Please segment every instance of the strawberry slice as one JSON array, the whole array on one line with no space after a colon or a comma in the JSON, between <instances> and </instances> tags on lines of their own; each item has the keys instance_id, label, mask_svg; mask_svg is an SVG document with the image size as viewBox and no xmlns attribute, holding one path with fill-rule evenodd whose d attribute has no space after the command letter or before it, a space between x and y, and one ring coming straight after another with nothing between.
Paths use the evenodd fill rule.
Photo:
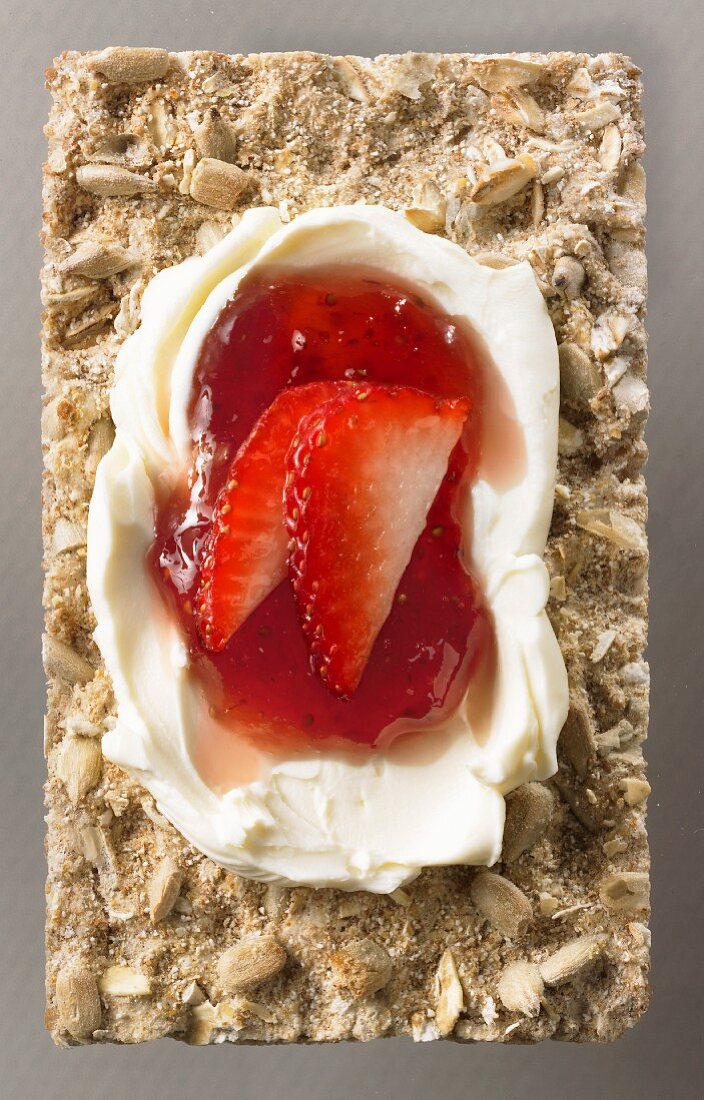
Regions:
<instances>
[{"instance_id":1,"label":"strawberry slice","mask_svg":"<svg viewBox=\"0 0 704 1100\"><path fill-rule=\"evenodd\" d=\"M283 502L291 541L289 569L313 667L336 695L349 698L357 688L376 639L392 607L394 596L447 468L450 455L459 439L471 406L469 399L441 399L412 388L356 385L305 416L287 457L288 474Z\"/></svg>"},{"instance_id":2,"label":"strawberry slice","mask_svg":"<svg viewBox=\"0 0 704 1100\"><path fill-rule=\"evenodd\" d=\"M288 539L282 515L282 504L285 476L285 457L301 417L351 386L350 382L318 382L282 391L260 418L234 458L225 485L216 499L211 527L204 548L199 588L195 601L195 621L207 650L220 652L250 614L286 576Z\"/></svg>"}]
</instances>

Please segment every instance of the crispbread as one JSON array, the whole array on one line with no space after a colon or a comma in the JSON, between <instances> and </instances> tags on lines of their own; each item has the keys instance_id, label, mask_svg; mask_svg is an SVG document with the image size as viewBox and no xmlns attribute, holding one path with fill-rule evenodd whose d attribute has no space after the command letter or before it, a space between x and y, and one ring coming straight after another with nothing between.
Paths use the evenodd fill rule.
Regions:
<instances>
[{"instance_id":1,"label":"crispbread","mask_svg":"<svg viewBox=\"0 0 704 1100\"><path fill-rule=\"evenodd\" d=\"M191 1041L327 1041L388 1035L487 1041L610 1040L634 1023L648 1002L648 888L642 743L647 731L648 676L644 658L647 593L643 428L648 406L645 371L642 132L639 71L622 55L408 55L367 60L300 54L243 56L120 49L96 54L65 54L47 74L53 96L44 192L44 503L48 786L47 1024L58 1044L140 1041L167 1035ZM420 228L445 234L491 267L529 259L545 296L560 344L562 391L559 477L546 560L552 577L549 610L570 674L571 712L560 742L560 771L553 781L511 795L504 861L491 870L433 869L390 897L268 886L230 876L185 842L157 811L150 795L99 754L99 736L115 718L111 689L94 643L85 579L86 516L96 465L112 441L108 402L116 350L138 323L140 294L153 273L213 245L248 205L277 205L284 219L312 207L359 200L404 209Z\"/></svg>"}]
</instances>

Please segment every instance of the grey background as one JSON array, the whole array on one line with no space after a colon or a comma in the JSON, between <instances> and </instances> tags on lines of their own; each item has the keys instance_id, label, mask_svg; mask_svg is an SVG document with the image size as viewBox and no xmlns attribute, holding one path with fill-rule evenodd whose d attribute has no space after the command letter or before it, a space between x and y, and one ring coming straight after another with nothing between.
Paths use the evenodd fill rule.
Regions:
<instances>
[{"instance_id":1,"label":"grey background","mask_svg":"<svg viewBox=\"0 0 704 1100\"><path fill-rule=\"evenodd\" d=\"M701 794L703 576L701 564L704 366L702 362L703 62L704 8L695 0L590 0L243 0L225 5L215 0L88 0L50 4L43 0L0 0L1 162L0 336L2 351L0 418L2 618L0 676L3 757L0 769L0 914L0 1095L14 1099L86 1097L140 1100L145 1097L332 1098L497 1098L698 1097L704 1095L702 1019L704 801ZM41 733L44 687L39 652L41 622L38 284L42 126L48 107L42 72L62 49L98 49L110 43L249 52L297 48L363 54L419 49L461 51L577 49L627 51L645 71L648 138L651 375L654 411L648 428L651 512L653 705L649 751L652 797L649 822L654 870L654 1005L635 1031L608 1048L546 1044L538 1048L484 1048L387 1040L367 1046L191 1049L167 1040L147 1047L55 1050L43 1029L43 850Z\"/></svg>"}]
</instances>

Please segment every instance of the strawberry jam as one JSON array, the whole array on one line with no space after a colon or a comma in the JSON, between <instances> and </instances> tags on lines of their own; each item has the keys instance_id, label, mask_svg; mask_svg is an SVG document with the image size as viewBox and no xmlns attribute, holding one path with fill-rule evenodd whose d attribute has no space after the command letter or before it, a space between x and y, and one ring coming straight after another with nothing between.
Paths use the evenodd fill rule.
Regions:
<instances>
[{"instance_id":1,"label":"strawberry jam","mask_svg":"<svg viewBox=\"0 0 704 1100\"><path fill-rule=\"evenodd\" d=\"M462 559L467 556L458 519L480 456L481 370L472 336L418 292L374 272L328 267L304 272L256 273L248 277L222 311L204 343L194 373L189 409L194 464L182 489L157 503L155 540L150 557L156 583L177 614L189 644L192 668L201 680L212 713L249 734L263 749L355 742L365 746L386 745L395 735L442 721L461 701L489 636L488 619ZM216 497L225 483L232 460L262 414L283 389L320 381L346 381L411 386L444 398L469 397L472 408L462 438L453 451L445 475L356 692L348 700L335 696L313 670L289 579L284 579L249 615L221 652L207 652L195 627L193 612L203 555Z\"/></svg>"}]
</instances>

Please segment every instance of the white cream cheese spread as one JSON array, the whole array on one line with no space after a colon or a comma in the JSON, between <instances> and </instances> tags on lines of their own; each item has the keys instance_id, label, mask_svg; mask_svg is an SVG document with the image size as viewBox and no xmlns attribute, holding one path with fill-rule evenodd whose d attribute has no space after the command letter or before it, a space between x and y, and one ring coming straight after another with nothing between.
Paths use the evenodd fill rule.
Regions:
<instances>
[{"instance_id":1,"label":"white cream cheese spread","mask_svg":"<svg viewBox=\"0 0 704 1100\"><path fill-rule=\"evenodd\" d=\"M459 247L412 227L403 216L380 207L358 205L313 210L283 226L274 209L252 209L214 249L155 276L143 295L141 325L119 351L111 408L116 427L115 443L98 468L88 526L88 583L97 625L95 636L115 688L119 720L102 742L105 755L135 776L154 796L162 813L197 847L229 870L265 881L388 892L413 879L425 865L493 864L501 851L505 793L528 780L546 778L556 770L556 744L568 707L567 676L560 651L545 611L549 586L543 555L552 510L556 467L559 394L558 354L553 329L529 264L494 270L476 263ZM484 457L463 517L472 566L494 625L497 662L488 707L479 721L470 688L462 705L431 734L400 737L386 749L303 753L272 757L212 718L179 629L156 589L145 559L154 537L155 485L175 484L191 460L192 443L187 414L193 374L203 341L244 277L254 270L310 268L331 263L375 269L414 285L448 314L469 325L486 350L489 373ZM197 747L204 739L235 762L230 789L214 784ZM501 457L509 439L518 439L521 454L517 476L506 478Z\"/></svg>"}]
</instances>

